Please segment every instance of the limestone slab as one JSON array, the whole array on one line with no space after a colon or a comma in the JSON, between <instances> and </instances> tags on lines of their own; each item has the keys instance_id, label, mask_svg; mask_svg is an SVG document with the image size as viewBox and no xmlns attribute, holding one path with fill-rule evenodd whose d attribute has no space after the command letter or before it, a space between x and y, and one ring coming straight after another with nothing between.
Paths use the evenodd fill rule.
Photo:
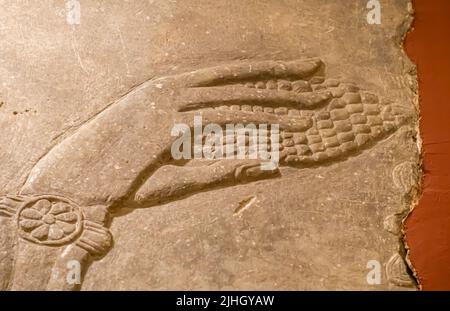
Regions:
<instances>
[{"instance_id":1,"label":"limestone slab","mask_svg":"<svg viewBox=\"0 0 450 311\"><path fill-rule=\"evenodd\" d=\"M46 1L26 4L9 0L0 14L0 74L2 78L0 88L0 223L0 289L18 290L356 290L415 289L415 284L402 239L402 221L412 207L419 184L419 139L415 67L404 54L401 44L413 17L409 0L382 1L381 24L368 24L367 1L286 0L282 1L108 1L81 2L79 23L69 23L64 2ZM194 127L194 116L201 116L204 124L279 124L279 167L263 171L257 159L176 160L170 150L176 138L170 133L177 123ZM80 284L67 281L77 262L82 275ZM367 280L373 271L381 273L376 285Z\"/></svg>"}]
</instances>

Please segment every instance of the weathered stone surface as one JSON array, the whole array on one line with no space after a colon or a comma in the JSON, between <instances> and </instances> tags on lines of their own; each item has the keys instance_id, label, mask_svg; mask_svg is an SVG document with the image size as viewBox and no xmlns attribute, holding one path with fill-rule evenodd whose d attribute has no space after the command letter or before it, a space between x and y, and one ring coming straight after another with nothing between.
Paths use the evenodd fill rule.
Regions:
<instances>
[{"instance_id":1,"label":"weathered stone surface","mask_svg":"<svg viewBox=\"0 0 450 311\"><path fill-rule=\"evenodd\" d=\"M417 111L413 67L399 46L410 22L409 0L390 1L383 6L381 25L368 25L366 2L301 0L252 2L163 1L105 2L82 2L80 25L68 25L63 4L52 2L26 5L12 1L2 12L0 59L0 102L0 146L0 285L2 289L96 290L101 289L332 289L395 289L412 287L406 266L400 228L418 187ZM172 127L179 122L193 126L194 116L202 115L203 124L267 123L280 125L279 143L271 142L280 148L280 169L262 171L259 160L177 161L171 156ZM382 283L373 286L367 283L368 262L380 262ZM79 262L84 275L82 285L69 284L66 277L74 261Z\"/></svg>"}]
</instances>

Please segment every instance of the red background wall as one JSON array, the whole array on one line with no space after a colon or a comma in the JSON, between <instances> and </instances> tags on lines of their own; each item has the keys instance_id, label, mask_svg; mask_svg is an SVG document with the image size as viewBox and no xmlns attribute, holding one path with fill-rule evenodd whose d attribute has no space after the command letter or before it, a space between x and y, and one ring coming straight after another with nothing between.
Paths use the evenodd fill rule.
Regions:
<instances>
[{"instance_id":1,"label":"red background wall","mask_svg":"<svg viewBox=\"0 0 450 311\"><path fill-rule=\"evenodd\" d=\"M416 11L414 29L406 38L405 47L408 55L417 64L418 69L421 118L420 125L421 134L423 141L423 163L424 175L422 195L418 205L407 220L405 228L407 242L410 248L410 258L418 274L423 290L450 290L450 0L414 0L414 6Z\"/></svg>"}]
</instances>

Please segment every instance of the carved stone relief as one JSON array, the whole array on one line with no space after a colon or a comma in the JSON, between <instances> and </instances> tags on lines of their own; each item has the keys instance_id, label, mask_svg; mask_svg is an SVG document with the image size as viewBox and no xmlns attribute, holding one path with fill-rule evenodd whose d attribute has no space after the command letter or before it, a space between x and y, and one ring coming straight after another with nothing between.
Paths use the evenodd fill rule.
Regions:
<instances>
[{"instance_id":1,"label":"carved stone relief","mask_svg":"<svg viewBox=\"0 0 450 311\"><path fill-rule=\"evenodd\" d=\"M188 70L158 74L133 85L72 128L61 132L23 175L23 183L14 190L5 186L0 201L3 240L9 235L14 243L2 242L2 251L7 254L2 263L2 285L9 289L76 290L85 284L67 282L68 261L80 262L81 273L87 289L133 289L179 289L187 275L182 275L172 284L161 285L157 275L164 272L148 272L155 285L108 285L99 270L122 264L119 258L127 254L137 256L145 241L152 245L146 254L166 251L156 239L140 240L139 229L158 234L161 222L174 250L178 242L189 248L191 242L179 242L190 225L179 220L180 210L172 210L167 206L187 206L196 217L209 217L197 202L210 206L212 215L216 213L214 194L218 197L217 204L225 209L230 203L233 211L228 225L223 215L218 216L220 226L234 226L242 221L239 236L255 230L253 220L265 222L270 219L262 215L246 218L258 205L273 208L276 216L269 227L256 229L259 235L280 236L276 243L264 246L264 242L241 246L240 241L229 242L229 254L237 252L249 260L277 261L277 256L288 263L298 257L298 285L292 286L293 279L285 283L293 289L336 288L366 288L366 262L374 259L386 263L387 279L379 286L415 286L409 277L398 276L397 270L408 271L400 254L388 260L390 255L404 249L401 238L401 223L413 199L404 197L417 185L416 113L412 91L399 89L400 94L380 92L382 87L356 79L351 70L335 75L336 68L348 66L319 52L283 57L275 53L253 57L225 57L216 64L210 59L211 67L198 64ZM175 138L171 134L172 127L180 122L193 128L194 116L201 116L204 124L216 123L224 128L224 141L231 134L225 130L225 124L279 124L278 144L270 146L279 150L279 167L269 170L261 170L261 161L252 159L175 160L170 153ZM305 213L315 225L314 215L320 218L331 213L321 211L325 200L338 202L331 224L324 220L320 226L306 225L295 239L311 245L303 249L300 243L292 249L283 242L283 235L290 235L284 241L292 241L293 230L288 232L282 219L284 211L279 204L286 202L295 209L302 204L294 195L297 188L291 184L297 177L306 180L323 179L324 191L307 184L303 196L307 209ZM355 243L365 249L364 242L352 242L353 237L368 235L367 239L383 239L389 243L385 250L375 249L364 254L356 252L353 264L351 254L343 255L333 267L324 259L306 253L316 241L331 241L330 231L339 236L349 220L356 225L342 245ZM261 287L250 280L233 281L240 269L233 270L233 259L215 254L212 260L228 267L223 271L210 273L219 280L195 281L194 289L277 289L279 282L294 272L283 271L271 281L265 279L264 273L251 272L255 281L261 278ZM122 242L119 228L124 225L135 230L135 237L124 238L135 246L119 254L115 252L117 236ZM360 266L351 278L362 280L344 285L344 275L349 269L338 270L341 265ZM159 267L173 260L175 267L182 258L173 254L157 262ZM310 1L295 1L302 10L311 10L316 6ZM397 1L395 13L400 15L408 1ZM364 231L365 221L375 223L369 234ZM147 227L148 218L155 220L155 229ZM344 198L353 183L353 198ZM383 227L393 234L392 238L384 237ZM144 216L146 210L164 214ZM305 263L302 255L317 258ZM206 235L213 233L224 237L223 232L211 230ZM354 210L338 209L342 203ZM276 13L277 1L269 2ZM171 236L170 230L178 230L180 235ZM132 216L141 214L143 224ZM404 79L405 72L398 71L399 79ZM118 219L132 217L123 224ZM301 281L301 275L314 282ZM171 213L176 224L171 228ZM380 190L369 191L378 184ZM225 242L220 251L228 250ZM365 182L365 174L373 180ZM319 267L325 267L326 272L321 273ZM338 11L337 4L329 7ZM399 143L406 146L402 152Z\"/></svg>"}]
</instances>

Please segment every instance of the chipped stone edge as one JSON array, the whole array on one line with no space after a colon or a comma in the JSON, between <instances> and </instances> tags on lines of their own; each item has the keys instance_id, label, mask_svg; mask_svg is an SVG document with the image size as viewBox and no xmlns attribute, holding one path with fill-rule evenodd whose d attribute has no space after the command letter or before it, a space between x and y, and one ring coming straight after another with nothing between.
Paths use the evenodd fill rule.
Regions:
<instances>
[{"instance_id":1,"label":"chipped stone edge","mask_svg":"<svg viewBox=\"0 0 450 311\"><path fill-rule=\"evenodd\" d=\"M415 10L414 9L413 1L409 0L407 4L407 13L401 26L400 25L402 36L398 43L406 61L405 74L409 81L410 89L413 95L413 104L417 114L416 124L414 125L415 135L419 156L417 166L417 171L418 181L417 188L409 194L406 204L407 206L407 210L404 217L401 222L401 234L400 238L402 255L411 272L411 276L417 284L417 287L420 291L422 288L420 278L411 261L409 255L410 248L407 242L405 229L405 225L407 220L417 205L421 196L422 190L422 179L423 175L422 166L423 161L422 148L422 142L419 124L420 120L419 97L419 88L417 66L405 51L405 45L406 38L410 32L414 31Z\"/></svg>"}]
</instances>

